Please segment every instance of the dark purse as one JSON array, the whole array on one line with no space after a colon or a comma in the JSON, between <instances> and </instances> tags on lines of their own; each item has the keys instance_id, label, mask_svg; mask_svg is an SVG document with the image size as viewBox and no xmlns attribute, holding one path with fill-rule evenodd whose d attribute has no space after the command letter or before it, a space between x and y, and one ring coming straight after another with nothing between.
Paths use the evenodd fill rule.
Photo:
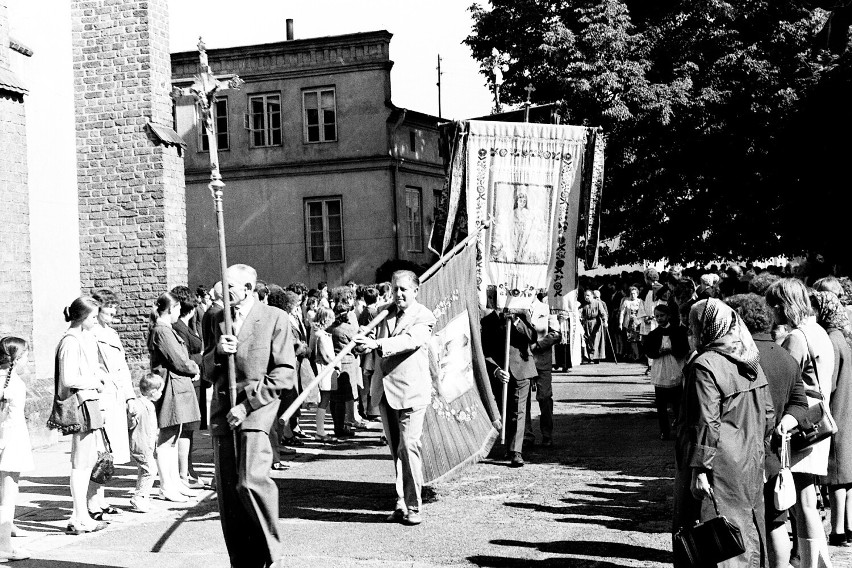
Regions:
<instances>
[{"instance_id":1,"label":"dark purse","mask_svg":"<svg viewBox=\"0 0 852 568\"><path fill-rule=\"evenodd\" d=\"M58 358L55 364L55 387L53 404L51 412L46 424L48 428L58 430L64 435L75 433L81 431L83 424L83 417L80 408L80 403L75 391L72 389L69 396L64 399L59 398L59 363Z\"/></svg>"},{"instance_id":2,"label":"dark purse","mask_svg":"<svg viewBox=\"0 0 852 568\"><path fill-rule=\"evenodd\" d=\"M818 404L809 407L803 420L791 432L790 444L793 451L800 451L834 435L838 430L837 426L822 392L817 365L809 346L806 336L802 333L808 346L808 354L814 370L818 391L806 389L806 396L820 400Z\"/></svg>"},{"instance_id":3,"label":"dark purse","mask_svg":"<svg viewBox=\"0 0 852 568\"><path fill-rule=\"evenodd\" d=\"M98 455L90 476L91 481L99 484L103 484L109 481L114 476L114 462L110 444L105 429L99 429L103 437L105 451L99 451Z\"/></svg>"},{"instance_id":4,"label":"dark purse","mask_svg":"<svg viewBox=\"0 0 852 568\"><path fill-rule=\"evenodd\" d=\"M715 564L739 556L745 552L745 547L740 529L720 514L714 493L711 488L710 494L716 513L716 517L704 522L700 522L692 527L681 527L675 535L675 540L680 544L689 560L691 567L698 568Z\"/></svg>"}]
</instances>

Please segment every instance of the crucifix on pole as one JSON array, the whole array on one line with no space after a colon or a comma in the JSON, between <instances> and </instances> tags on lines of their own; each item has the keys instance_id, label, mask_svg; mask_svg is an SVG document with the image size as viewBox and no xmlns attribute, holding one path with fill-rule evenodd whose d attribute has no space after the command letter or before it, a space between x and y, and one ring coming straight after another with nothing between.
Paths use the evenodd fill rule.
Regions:
<instances>
[{"instance_id":1,"label":"crucifix on pole","mask_svg":"<svg viewBox=\"0 0 852 568\"><path fill-rule=\"evenodd\" d=\"M216 217L222 289L223 313L225 329L229 330L233 329L232 315L230 307L230 297L227 276L227 263L223 205L223 192L225 185L222 180L219 168L217 136L214 117L216 92L227 89L239 89L245 82L236 75L225 82L219 81L214 75L209 65L204 42L199 38L198 46L200 65L199 73L194 77L195 81L191 86L185 89L174 88L172 92L172 97L187 96L193 97L199 110L199 115L206 131L209 148L211 174L208 186L213 198ZM236 406L236 372L233 354L228 354L228 387L231 407Z\"/></svg>"},{"instance_id":2,"label":"crucifix on pole","mask_svg":"<svg viewBox=\"0 0 852 568\"><path fill-rule=\"evenodd\" d=\"M524 122L529 122L529 112L531 104L531 99L532 93L537 89L530 83L525 89L527 93L527 97L525 103L525 107Z\"/></svg>"}]
</instances>

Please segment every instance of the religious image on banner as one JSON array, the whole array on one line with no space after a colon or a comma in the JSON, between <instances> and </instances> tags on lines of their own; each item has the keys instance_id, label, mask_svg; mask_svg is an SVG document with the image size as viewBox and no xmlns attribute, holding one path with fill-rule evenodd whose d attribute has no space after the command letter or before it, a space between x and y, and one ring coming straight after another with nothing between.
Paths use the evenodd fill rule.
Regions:
<instances>
[{"instance_id":1,"label":"religious image on banner","mask_svg":"<svg viewBox=\"0 0 852 568\"><path fill-rule=\"evenodd\" d=\"M494 198L492 204L493 227L491 241L491 261L501 263L528 264L547 264L550 260L552 245L551 240L554 187L523 183L496 182L494 186Z\"/></svg>"},{"instance_id":2,"label":"religious image on banner","mask_svg":"<svg viewBox=\"0 0 852 568\"><path fill-rule=\"evenodd\" d=\"M464 310L441 329L432 338L434 351L438 364L438 371L435 383L436 390L447 403L451 403L474 387L474 382L471 334L468 311Z\"/></svg>"}]
</instances>

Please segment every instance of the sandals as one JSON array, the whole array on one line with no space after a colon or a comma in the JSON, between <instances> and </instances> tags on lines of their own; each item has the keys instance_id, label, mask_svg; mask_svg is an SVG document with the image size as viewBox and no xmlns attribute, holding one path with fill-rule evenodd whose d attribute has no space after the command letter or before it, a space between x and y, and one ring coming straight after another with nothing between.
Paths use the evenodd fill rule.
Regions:
<instances>
[{"instance_id":1,"label":"sandals","mask_svg":"<svg viewBox=\"0 0 852 568\"><path fill-rule=\"evenodd\" d=\"M321 436L317 435L314 438L317 442L329 444L333 444L337 443L337 439L329 435L325 435Z\"/></svg>"},{"instance_id":2,"label":"sandals","mask_svg":"<svg viewBox=\"0 0 852 568\"><path fill-rule=\"evenodd\" d=\"M83 522L71 520L66 528L66 533L76 535L99 531L104 529L107 527L107 523L93 520L90 522Z\"/></svg>"},{"instance_id":3,"label":"sandals","mask_svg":"<svg viewBox=\"0 0 852 568\"><path fill-rule=\"evenodd\" d=\"M170 492L168 493L161 491L156 495L156 498L167 501L181 503L185 503L189 501L188 497L180 493L174 494Z\"/></svg>"},{"instance_id":4,"label":"sandals","mask_svg":"<svg viewBox=\"0 0 852 568\"><path fill-rule=\"evenodd\" d=\"M289 469L290 467L289 465L284 463L285 462L277 461L279 462L274 462L271 467L272 470L279 471L284 471Z\"/></svg>"}]
</instances>

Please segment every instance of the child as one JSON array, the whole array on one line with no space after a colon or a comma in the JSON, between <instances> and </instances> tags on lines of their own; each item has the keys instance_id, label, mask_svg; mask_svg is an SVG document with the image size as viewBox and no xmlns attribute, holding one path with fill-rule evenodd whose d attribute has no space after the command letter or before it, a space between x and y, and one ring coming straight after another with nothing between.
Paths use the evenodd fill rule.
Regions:
<instances>
[{"instance_id":1,"label":"child","mask_svg":"<svg viewBox=\"0 0 852 568\"><path fill-rule=\"evenodd\" d=\"M326 368L328 364L334 357L334 349L330 333L327 330L335 320L334 312L330 309L318 305L312 324L313 332L310 339L309 350L311 360L315 366L316 376L320 375ZM330 404L331 391L337 389L337 371L320 382L320 400L316 412L316 440L325 443L331 443L337 441L325 433L325 416ZM342 405L338 412L339 416L333 417L335 421L335 428L338 428L338 421L342 426L344 415Z\"/></svg>"},{"instance_id":2,"label":"child","mask_svg":"<svg viewBox=\"0 0 852 568\"><path fill-rule=\"evenodd\" d=\"M678 416L680 400L682 393L682 371L685 359L689 351L689 346L686 328L681 325L679 319L674 318L668 305L662 304L653 308L657 327L649 333L646 339L647 355L653 359L650 375L651 382L655 388L655 397L661 440L669 440L671 435L670 422L668 418L668 403L671 402L675 416Z\"/></svg>"},{"instance_id":3,"label":"child","mask_svg":"<svg viewBox=\"0 0 852 568\"><path fill-rule=\"evenodd\" d=\"M138 467L138 474L136 488L130 502L133 511L143 513L151 511L150 494L153 485L155 475L154 471L155 465L154 451L156 447L159 432L157 418L154 403L158 401L162 395L164 383L162 377L156 374L150 374L141 378L139 385L140 395L137 399L137 415L132 418L132 424L130 430L130 449L131 455Z\"/></svg>"},{"instance_id":4,"label":"child","mask_svg":"<svg viewBox=\"0 0 852 568\"><path fill-rule=\"evenodd\" d=\"M24 339L9 336L0 339L0 562L26 559L30 557L29 552L21 548L13 548L11 538L15 530L14 524L15 504L18 492L18 484L21 472L33 469L33 457L24 412L26 393L26 386L15 370L26 362L28 346Z\"/></svg>"}]
</instances>

